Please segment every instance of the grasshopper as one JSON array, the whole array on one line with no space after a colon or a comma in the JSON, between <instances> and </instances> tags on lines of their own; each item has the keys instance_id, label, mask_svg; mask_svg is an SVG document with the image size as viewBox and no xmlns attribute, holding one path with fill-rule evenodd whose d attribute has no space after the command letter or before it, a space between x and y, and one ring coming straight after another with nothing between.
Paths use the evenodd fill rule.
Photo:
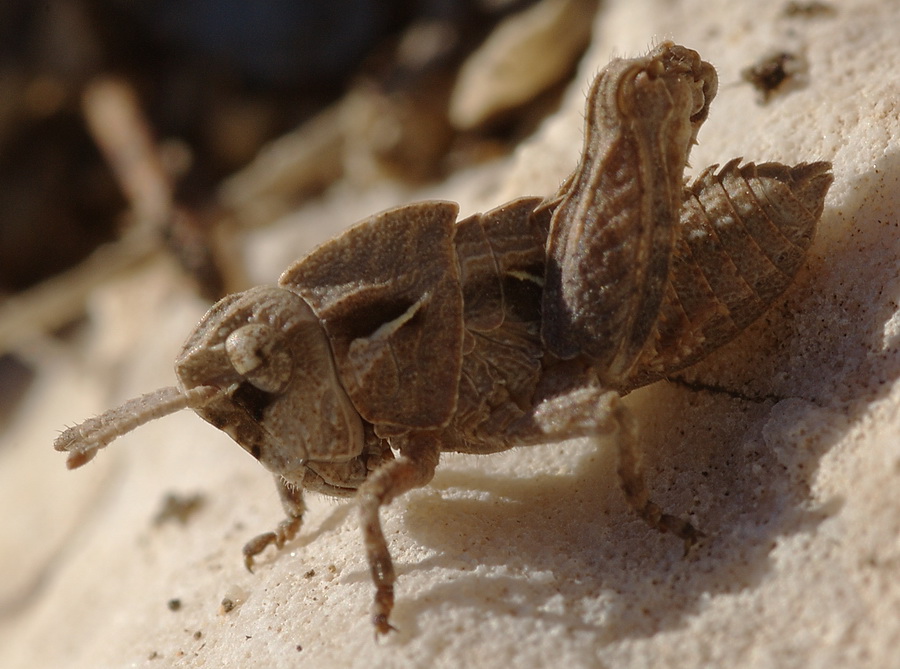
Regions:
<instances>
[{"instance_id":1,"label":"grasshopper","mask_svg":"<svg viewBox=\"0 0 900 669\"><path fill-rule=\"evenodd\" d=\"M401 494L431 481L442 452L486 454L521 446L617 432L618 478L628 502L649 525L693 544L701 533L685 520L662 511L650 498L641 472L635 424L620 397L698 361L745 329L788 287L807 255L832 177L829 163L713 165L687 186L683 178L689 152L718 88L715 70L694 51L667 41L640 58L614 60L598 75L588 93L584 147L578 167L553 196L521 198L457 222L457 204L430 200L388 210L362 221L289 267L274 286L261 286L223 298L201 320L174 362L178 385L147 394L65 431L54 443L75 469L117 437L153 419L188 407L226 433L274 475L287 517L274 530L252 539L243 549L247 568L270 544L280 549L298 534L304 512L303 491L354 499L359 511L363 540L375 588L373 622L378 635L392 631L395 573L379 519L379 509Z\"/></svg>"}]
</instances>

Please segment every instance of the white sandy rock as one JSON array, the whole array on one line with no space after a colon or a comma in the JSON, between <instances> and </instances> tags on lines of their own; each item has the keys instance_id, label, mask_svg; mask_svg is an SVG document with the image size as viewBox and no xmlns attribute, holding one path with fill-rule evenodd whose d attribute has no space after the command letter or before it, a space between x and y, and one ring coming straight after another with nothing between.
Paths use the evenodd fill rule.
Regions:
<instances>
[{"instance_id":1,"label":"white sandy rock","mask_svg":"<svg viewBox=\"0 0 900 669\"><path fill-rule=\"evenodd\" d=\"M158 421L119 441L83 470L64 472L64 458L50 449L58 429L133 395L173 382L170 361L203 309L161 265L115 287L94 304L95 329L117 328L115 303L134 305L127 316L137 327L131 355L88 347L80 361L51 358L0 443L0 502L7 516L0 532L0 667L325 667L596 667L897 667L900 638L900 316L900 139L900 4L875 0L835 1L824 14L785 16L785 0L754 2L611 0L602 5L592 46L560 112L508 160L410 196L458 199L469 213L518 195L551 193L577 162L584 93L592 76L614 55L636 55L666 37L697 50L719 69L720 89L691 160L696 168L740 156L753 161L833 161L835 178L807 265L785 297L744 335L684 375L691 383L657 384L628 398L639 419L653 494L668 510L691 516L709 538L685 559L679 541L649 530L629 511L616 484L612 451L577 442L511 451L494 456L446 456L433 483L398 500L382 514L399 575L394 623L401 631L376 644L368 617L373 592L352 507L313 497L302 536L276 557L266 552L252 576L241 564L240 548L248 538L275 525L282 513L268 475L225 436L187 412ZM295 215L275 232L291 231L307 244L374 210L399 203L396 190L350 198L336 188L331 198ZM779 48L801 51L808 64L807 83L763 104L739 72ZM202 493L207 501L185 524L152 522L167 492ZM260 280L273 280L288 261L263 258L261 242L251 253ZM232 612L219 612L224 597L238 599Z\"/></svg>"}]
</instances>

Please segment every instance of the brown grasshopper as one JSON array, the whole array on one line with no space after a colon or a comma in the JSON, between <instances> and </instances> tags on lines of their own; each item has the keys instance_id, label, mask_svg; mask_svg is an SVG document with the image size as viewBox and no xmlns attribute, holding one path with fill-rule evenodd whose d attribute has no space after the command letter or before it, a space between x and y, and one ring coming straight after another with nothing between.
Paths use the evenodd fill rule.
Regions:
<instances>
[{"instance_id":1,"label":"brown grasshopper","mask_svg":"<svg viewBox=\"0 0 900 669\"><path fill-rule=\"evenodd\" d=\"M68 467L80 467L115 438L154 418L188 407L225 432L275 475L287 517L276 529L252 540L243 548L247 568L270 543L280 548L300 530L304 490L357 500L369 567L376 587L373 621L378 634L390 631L395 577L378 510L402 493L430 482L442 452L485 454L520 446L617 431L618 477L629 503L649 525L693 543L700 534L690 523L662 511L649 497L639 464L636 430L619 397L702 359L757 319L789 284L805 258L832 179L828 162L786 166L776 163L712 166L686 187L682 178L687 158L718 87L715 70L690 49L664 42L643 58L613 60L598 76L588 94L585 147L578 167L552 198L522 198L456 223L457 204L432 200L396 208L366 219L288 268L276 286L261 286L222 299L205 315L175 361L178 387L162 388L63 432L54 447L69 452Z\"/></svg>"}]
</instances>

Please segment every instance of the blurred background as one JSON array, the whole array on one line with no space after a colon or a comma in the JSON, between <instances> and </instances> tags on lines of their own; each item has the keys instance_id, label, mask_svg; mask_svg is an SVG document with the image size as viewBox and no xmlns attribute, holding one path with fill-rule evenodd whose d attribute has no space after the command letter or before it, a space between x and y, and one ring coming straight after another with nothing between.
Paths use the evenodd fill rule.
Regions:
<instances>
[{"instance_id":1,"label":"blurred background","mask_svg":"<svg viewBox=\"0 0 900 669\"><path fill-rule=\"evenodd\" d=\"M420 185L505 153L551 112L587 43L596 0L240 0L7 0L0 4L0 421L29 383L30 365L16 350L34 338L64 335L80 320L90 290L156 252L173 254L196 291L211 301L246 286L234 250L241 229L266 224L339 181L363 189L385 179Z\"/></svg>"}]
</instances>

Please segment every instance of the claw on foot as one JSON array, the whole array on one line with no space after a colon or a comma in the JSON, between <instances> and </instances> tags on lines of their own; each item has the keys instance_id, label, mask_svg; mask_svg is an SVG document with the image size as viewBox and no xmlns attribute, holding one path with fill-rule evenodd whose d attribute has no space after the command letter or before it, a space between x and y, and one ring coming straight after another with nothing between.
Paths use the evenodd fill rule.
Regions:
<instances>
[{"instance_id":1,"label":"claw on foot","mask_svg":"<svg viewBox=\"0 0 900 669\"><path fill-rule=\"evenodd\" d=\"M269 546L273 544L280 550L286 543L294 538L299 530L301 522L301 517L293 517L282 521L274 532L268 532L257 536L245 544L242 551L244 558L244 563L249 572L253 573L254 558Z\"/></svg>"},{"instance_id":2,"label":"claw on foot","mask_svg":"<svg viewBox=\"0 0 900 669\"><path fill-rule=\"evenodd\" d=\"M243 548L242 553L244 557L244 563L249 572L253 573L254 559L257 555L264 551L271 544L278 544L278 538L275 532L269 532L260 535L247 542Z\"/></svg>"},{"instance_id":3,"label":"claw on foot","mask_svg":"<svg viewBox=\"0 0 900 669\"><path fill-rule=\"evenodd\" d=\"M398 632L397 628L392 625L388 622L388 616L384 614L374 614L372 620L375 630L376 641L379 637L389 634L391 632Z\"/></svg>"},{"instance_id":4,"label":"claw on foot","mask_svg":"<svg viewBox=\"0 0 900 669\"><path fill-rule=\"evenodd\" d=\"M656 525L662 532L670 532L682 540L684 544L684 556L686 556L699 540L706 536L705 534L686 521L676 516L668 514L662 514L659 519Z\"/></svg>"}]
</instances>

